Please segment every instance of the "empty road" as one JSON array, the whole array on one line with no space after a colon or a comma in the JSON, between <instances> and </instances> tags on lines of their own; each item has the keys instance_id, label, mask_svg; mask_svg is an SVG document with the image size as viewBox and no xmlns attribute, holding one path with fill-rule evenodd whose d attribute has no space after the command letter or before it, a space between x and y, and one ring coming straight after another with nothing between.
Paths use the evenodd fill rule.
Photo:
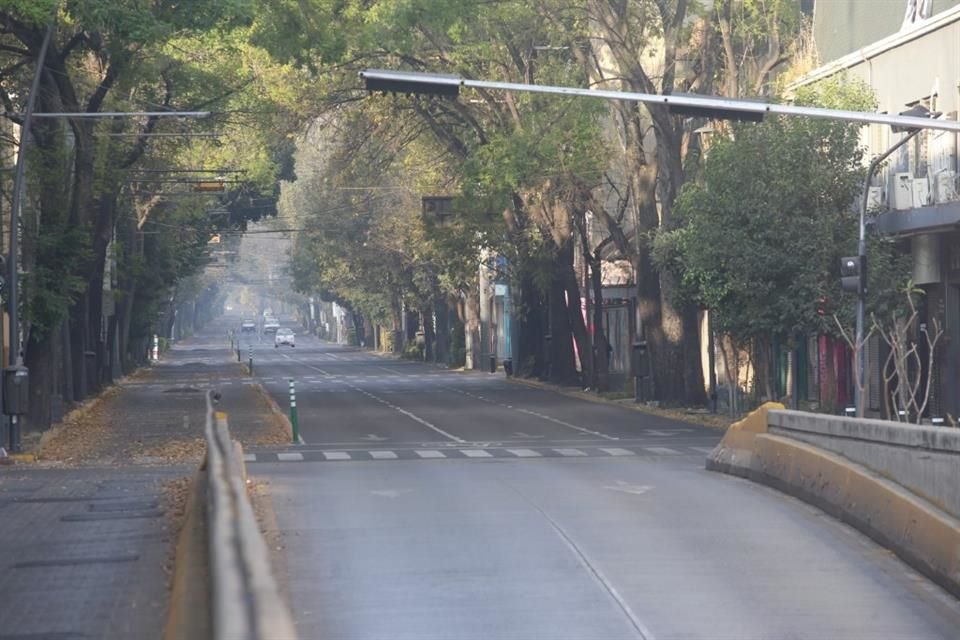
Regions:
<instances>
[{"instance_id":1,"label":"empty road","mask_svg":"<svg viewBox=\"0 0 960 640\"><path fill-rule=\"evenodd\" d=\"M298 335L296 349L253 341L255 373L283 408L287 407L288 379L295 378L303 444L247 451L248 473L267 482L284 546L286 584L301 637L329 640L706 640L955 639L960 637L960 605L872 541L807 505L750 482L703 470L705 454L720 440L719 432L503 381L500 375L451 372L423 364L389 359Z\"/></svg>"}]
</instances>

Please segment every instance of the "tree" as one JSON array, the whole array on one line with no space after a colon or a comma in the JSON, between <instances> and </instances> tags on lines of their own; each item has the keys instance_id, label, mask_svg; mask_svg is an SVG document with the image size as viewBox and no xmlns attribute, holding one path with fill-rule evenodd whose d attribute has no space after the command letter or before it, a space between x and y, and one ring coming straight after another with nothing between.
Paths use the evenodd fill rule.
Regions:
<instances>
[{"instance_id":1,"label":"tree","mask_svg":"<svg viewBox=\"0 0 960 640\"><path fill-rule=\"evenodd\" d=\"M716 332L729 337L735 347L749 347L753 353L759 390L767 397L773 397L773 342L793 343L798 336L837 330L818 311L818 301L825 298L840 304L850 300L840 293L838 260L856 249L857 218L852 206L862 187L862 153L858 125L820 120L778 117L760 123L733 126L731 135L714 141L697 182L686 184L676 202L677 230L659 232L655 243L657 264L677 277L680 301L709 308ZM874 105L872 94L865 85L832 79L799 92L797 103L868 111ZM881 304L890 284L875 290L871 304ZM872 252L879 265L885 264L879 247ZM851 314L852 308L848 303L844 315Z\"/></svg>"},{"instance_id":2,"label":"tree","mask_svg":"<svg viewBox=\"0 0 960 640\"><path fill-rule=\"evenodd\" d=\"M233 131L233 154L221 153L219 158L241 158L248 178L222 202L232 215L216 224L207 219L203 198L171 205L166 196L170 189L156 188L143 172L165 172L217 159L217 152L173 141L168 146L149 135L164 129L159 118L96 118L39 119L34 123L30 194L24 224L25 315L26 359L32 371L31 421L42 428L49 419L49 393L61 393L69 401L81 399L109 379L115 343L127 354L125 341L133 316L147 307L132 304L139 294L137 270L118 275L121 304L105 334L101 327L105 314L104 274L116 256L119 264L131 265L151 255L141 235L145 223L163 210L197 231L196 240L203 244L218 226L237 226L268 211L252 206L252 198L273 190L275 176L282 171L285 135L271 136L264 117L254 129L247 123L217 122L220 131ZM253 80L261 79L256 90L268 85L267 58L239 38L254 16L253 3L242 0L226 3L199 0L183 3L98 2L83 0L62 8L43 73L38 103L39 111L71 112L192 110L206 106L243 105ZM7 3L0 7L5 81L0 96L8 112L18 112L43 32L58 3ZM294 102L274 89L270 103L257 95L258 108ZM161 291L173 285L186 271L155 269L174 279L163 283ZM195 253L193 241L172 248L186 257ZM190 48L199 43L205 55L191 53ZM87 353L96 359L92 371L87 365ZM153 265L146 264L142 273L150 275ZM187 260L195 271L200 263ZM283 69L287 81L293 70Z\"/></svg>"}]
</instances>

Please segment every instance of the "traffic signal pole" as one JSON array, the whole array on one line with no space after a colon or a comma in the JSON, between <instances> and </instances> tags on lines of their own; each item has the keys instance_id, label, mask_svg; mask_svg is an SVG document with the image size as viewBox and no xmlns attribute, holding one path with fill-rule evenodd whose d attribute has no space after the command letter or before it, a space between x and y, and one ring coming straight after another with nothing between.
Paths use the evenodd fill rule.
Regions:
<instances>
[{"instance_id":1,"label":"traffic signal pole","mask_svg":"<svg viewBox=\"0 0 960 640\"><path fill-rule=\"evenodd\" d=\"M864 334L865 326L865 307L867 288L866 257L866 219L871 181L879 167L887 158L920 133L924 129L916 128L882 154L871 161L864 183L859 220L859 231L858 254L860 266L859 283L857 290L856 330L854 348L855 352L856 380L854 386L854 397L857 417L865 417L865 400L862 396L865 389Z\"/></svg>"}]
</instances>

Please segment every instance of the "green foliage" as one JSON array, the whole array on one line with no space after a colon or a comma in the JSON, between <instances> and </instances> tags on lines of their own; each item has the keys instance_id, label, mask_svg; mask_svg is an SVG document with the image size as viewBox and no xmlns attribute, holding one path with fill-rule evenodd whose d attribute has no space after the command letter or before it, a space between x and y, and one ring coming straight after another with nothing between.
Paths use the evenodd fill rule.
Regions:
<instances>
[{"instance_id":1,"label":"green foliage","mask_svg":"<svg viewBox=\"0 0 960 640\"><path fill-rule=\"evenodd\" d=\"M80 229L63 227L54 232L37 237L35 249L37 253L36 265L24 278L21 285L25 295L24 313L23 317L30 327L30 339L34 342L40 342L50 330L66 318L72 304L87 287L87 281L81 274L81 266L85 264L90 254L86 233Z\"/></svg>"},{"instance_id":2,"label":"green foliage","mask_svg":"<svg viewBox=\"0 0 960 640\"><path fill-rule=\"evenodd\" d=\"M732 137L719 139L711 147L698 184L687 184L677 199L676 212L681 228L657 235L655 257L661 268L674 270L681 282L680 300L710 308L717 330L742 341L761 336L777 336L786 339L801 333L836 330L830 317L817 315L818 300L844 301L839 284L839 257L856 253L857 222L856 203L862 188L862 156L856 124L798 118L773 118L759 124L734 126ZM845 81L829 81L805 90L797 96L800 102L838 108L871 109L875 102L865 85ZM875 242L871 263L877 283L875 300L879 301L898 280L902 267L891 252Z\"/></svg>"},{"instance_id":3,"label":"green foliage","mask_svg":"<svg viewBox=\"0 0 960 640\"><path fill-rule=\"evenodd\" d=\"M37 25L46 25L54 15L55 11L60 4L59 0L0 0L0 12L7 13L28 24Z\"/></svg>"}]
</instances>

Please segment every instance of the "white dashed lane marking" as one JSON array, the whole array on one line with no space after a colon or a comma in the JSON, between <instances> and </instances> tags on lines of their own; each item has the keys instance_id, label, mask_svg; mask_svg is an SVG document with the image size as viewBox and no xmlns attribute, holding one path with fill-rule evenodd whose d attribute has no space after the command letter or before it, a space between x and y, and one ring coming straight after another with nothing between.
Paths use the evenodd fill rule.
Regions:
<instances>
[{"instance_id":1,"label":"white dashed lane marking","mask_svg":"<svg viewBox=\"0 0 960 640\"><path fill-rule=\"evenodd\" d=\"M619 447L580 446L576 448L565 447L528 447L522 448L492 447L488 448L412 449L327 450L307 449L292 451L245 453L244 460L249 463L272 462L372 461L433 460L469 459L478 460L498 458L515 460L520 459L533 460L538 459L634 457L638 460L646 458L673 458L684 456L699 458L707 448L701 447L645 447L637 445L631 448Z\"/></svg>"}]
</instances>

